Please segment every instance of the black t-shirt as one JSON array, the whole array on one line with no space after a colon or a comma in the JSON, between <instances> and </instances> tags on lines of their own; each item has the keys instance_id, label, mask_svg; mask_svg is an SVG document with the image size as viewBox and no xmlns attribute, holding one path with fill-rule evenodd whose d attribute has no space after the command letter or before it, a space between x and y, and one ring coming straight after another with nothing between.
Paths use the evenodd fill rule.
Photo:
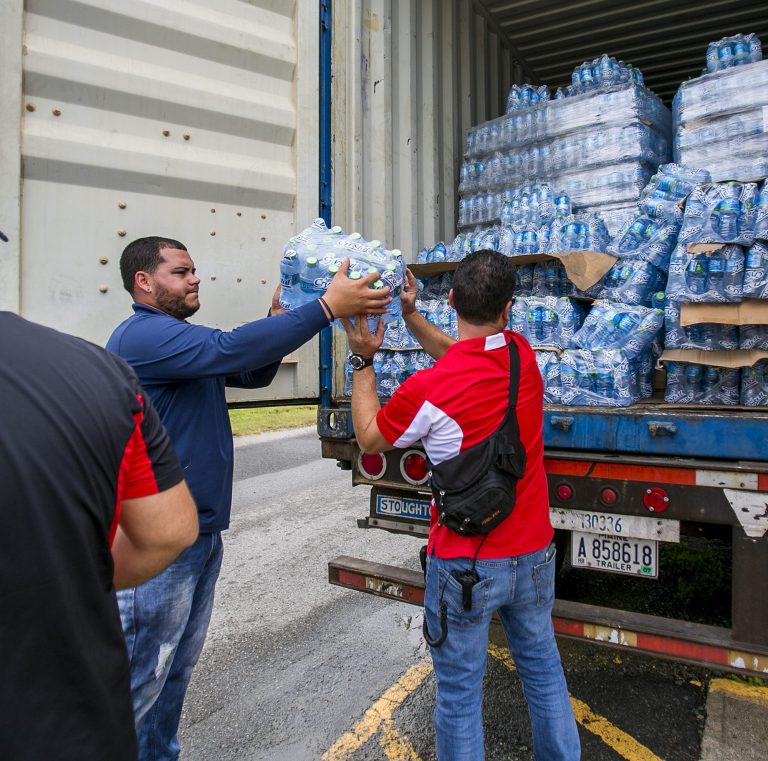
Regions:
<instances>
[{"instance_id":1,"label":"black t-shirt","mask_svg":"<svg viewBox=\"0 0 768 761\"><path fill-rule=\"evenodd\" d=\"M120 500L151 495L179 483L183 476L166 433L128 365L97 346L26 321L13 314L0 312L0 659L0 757L13 761L136 761L137 750L130 696L129 666L112 582L113 566L109 547L117 522Z\"/></svg>"}]
</instances>

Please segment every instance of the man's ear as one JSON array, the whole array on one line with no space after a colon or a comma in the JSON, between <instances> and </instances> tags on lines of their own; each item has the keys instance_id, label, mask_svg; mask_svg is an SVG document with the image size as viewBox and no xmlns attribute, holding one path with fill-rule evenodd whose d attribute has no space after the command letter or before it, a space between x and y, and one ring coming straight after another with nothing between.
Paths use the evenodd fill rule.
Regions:
<instances>
[{"instance_id":1,"label":"man's ear","mask_svg":"<svg viewBox=\"0 0 768 761\"><path fill-rule=\"evenodd\" d=\"M455 309L454 300L454 293L452 287L449 291L448 296L448 302L451 307Z\"/></svg>"},{"instance_id":2,"label":"man's ear","mask_svg":"<svg viewBox=\"0 0 768 761\"><path fill-rule=\"evenodd\" d=\"M151 293L152 287L151 277L148 272L141 271L135 272L134 281L134 293L138 292L141 293Z\"/></svg>"},{"instance_id":3,"label":"man's ear","mask_svg":"<svg viewBox=\"0 0 768 761\"><path fill-rule=\"evenodd\" d=\"M508 301L503 310L503 314L504 324L509 325L510 313L512 306L512 300Z\"/></svg>"}]
</instances>

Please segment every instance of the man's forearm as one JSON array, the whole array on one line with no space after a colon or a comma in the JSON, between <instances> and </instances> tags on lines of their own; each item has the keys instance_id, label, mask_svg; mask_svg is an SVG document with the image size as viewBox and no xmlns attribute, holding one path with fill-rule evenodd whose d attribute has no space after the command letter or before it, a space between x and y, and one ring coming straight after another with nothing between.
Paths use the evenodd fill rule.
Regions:
<instances>
[{"instance_id":1,"label":"man's forearm","mask_svg":"<svg viewBox=\"0 0 768 761\"><path fill-rule=\"evenodd\" d=\"M428 322L424 316L416 311L404 317L406 324L426 352L435 359L439 359L444 355L446 351L456 340L451 337L432 324Z\"/></svg>"},{"instance_id":2,"label":"man's forearm","mask_svg":"<svg viewBox=\"0 0 768 761\"><path fill-rule=\"evenodd\" d=\"M358 445L365 451L373 451L374 442L369 429L381 407L376 391L376 376L372 366L361 370L353 371L352 400L351 404L353 425Z\"/></svg>"}]
</instances>

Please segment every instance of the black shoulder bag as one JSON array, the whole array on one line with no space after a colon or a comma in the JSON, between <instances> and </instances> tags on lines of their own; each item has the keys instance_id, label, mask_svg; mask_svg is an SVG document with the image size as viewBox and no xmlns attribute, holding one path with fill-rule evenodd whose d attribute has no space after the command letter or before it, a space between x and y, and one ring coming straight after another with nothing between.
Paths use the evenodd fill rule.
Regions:
<instances>
[{"instance_id":1,"label":"black shoulder bag","mask_svg":"<svg viewBox=\"0 0 768 761\"><path fill-rule=\"evenodd\" d=\"M524 475L526 459L525 449L520 441L516 409L520 372L519 352L513 339L509 341L510 371L509 399L506 414L500 426L491 436L457 455L436 465L431 465L431 487L438 515L438 524L442 524L462 535L486 535L512 513L515 502L517 481Z\"/></svg>"}]
</instances>

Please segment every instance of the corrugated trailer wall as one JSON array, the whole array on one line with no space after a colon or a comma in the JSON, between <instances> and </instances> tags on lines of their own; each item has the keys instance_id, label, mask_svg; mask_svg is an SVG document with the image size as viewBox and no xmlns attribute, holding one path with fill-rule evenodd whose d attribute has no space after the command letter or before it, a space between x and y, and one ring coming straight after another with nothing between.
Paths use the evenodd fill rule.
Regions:
<instances>
[{"instance_id":1,"label":"corrugated trailer wall","mask_svg":"<svg viewBox=\"0 0 768 761\"><path fill-rule=\"evenodd\" d=\"M465 133L468 127L503 114L507 91L513 82L522 82L526 76L508 43L479 2L465 0L333 0L333 222L370 239L379 238L389 247L401 248L408 262L413 262L419 249L441 240L452 240L456 231L456 186ZM342 355L344 340L337 341L337 357ZM335 383L338 392L343 377L337 372Z\"/></svg>"},{"instance_id":2,"label":"corrugated trailer wall","mask_svg":"<svg viewBox=\"0 0 768 761\"><path fill-rule=\"evenodd\" d=\"M23 81L23 90L2 117L2 137L21 134L22 205L12 199L13 180L2 176L2 217L15 241L1 252L0 268L11 277L0 292L3 307L17 310L27 317L103 344L113 328L130 312L130 297L122 290L118 266L120 252L130 239L155 234L178 238L188 245L201 276L201 309L195 320L226 329L265 315L278 279L278 261L284 241L318 212L318 10L316 0L131 0L26 0L22 19L14 1L0 4L4 50L20 49L3 74L3 84ZM315 340L286 360L275 383L266 392L249 392L249 398L317 396L317 344Z\"/></svg>"}]
</instances>

